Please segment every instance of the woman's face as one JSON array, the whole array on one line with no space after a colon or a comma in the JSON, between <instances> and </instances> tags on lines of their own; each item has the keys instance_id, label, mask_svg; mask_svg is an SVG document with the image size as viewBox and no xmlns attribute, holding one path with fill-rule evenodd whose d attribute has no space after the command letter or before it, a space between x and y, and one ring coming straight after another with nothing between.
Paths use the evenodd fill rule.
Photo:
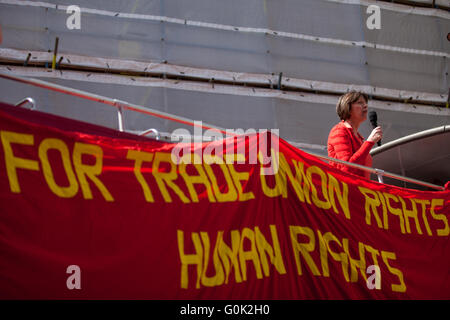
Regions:
<instances>
[{"instance_id":1,"label":"woman's face","mask_svg":"<svg viewBox=\"0 0 450 320\"><path fill-rule=\"evenodd\" d=\"M351 104L350 116L350 120L361 123L367 119L368 107L367 103L364 97L360 96L358 100L355 102Z\"/></svg>"}]
</instances>

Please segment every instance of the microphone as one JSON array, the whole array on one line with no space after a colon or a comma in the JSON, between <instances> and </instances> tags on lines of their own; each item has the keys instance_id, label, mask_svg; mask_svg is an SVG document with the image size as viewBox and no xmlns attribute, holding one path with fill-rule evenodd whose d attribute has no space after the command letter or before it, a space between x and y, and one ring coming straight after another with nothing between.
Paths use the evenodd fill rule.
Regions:
<instances>
[{"instance_id":1,"label":"microphone","mask_svg":"<svg viewBox=\"0 0 450 320\"><path fill-rule=\"evenodd\" d=\"M378 126L377 123L377 113L374 111L370 111L368 115L369 116L369 120L373 128L376 128ZM381 141L380 139L377 143L378 146L381 146Z\"/></svg>"}]
</instances>

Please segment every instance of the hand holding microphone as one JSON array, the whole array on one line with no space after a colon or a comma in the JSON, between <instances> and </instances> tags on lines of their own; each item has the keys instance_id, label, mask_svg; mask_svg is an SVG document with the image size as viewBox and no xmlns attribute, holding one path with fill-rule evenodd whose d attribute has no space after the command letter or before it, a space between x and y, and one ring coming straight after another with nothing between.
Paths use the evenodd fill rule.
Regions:
<instances>
[{"instance_id":1,"label":"hand holding microphone","mask_svg":"<svg viewBox=\"0 0 450 320\"><path fill-rule=\"evenodd\" d=\"M378 146L381 146L382 131L381 127L377 125L377 115L375 111L370 111L368 117L369 115L369 120L373 128L374 128L369 136L367 140L375 143L376 142Z\"/></svg>"}]
</instances>

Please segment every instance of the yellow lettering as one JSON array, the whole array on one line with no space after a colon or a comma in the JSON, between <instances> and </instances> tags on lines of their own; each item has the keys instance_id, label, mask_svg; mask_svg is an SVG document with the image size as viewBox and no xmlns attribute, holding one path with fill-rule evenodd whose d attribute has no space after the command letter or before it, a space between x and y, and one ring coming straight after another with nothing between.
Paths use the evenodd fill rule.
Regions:
<instances>
[{"instance_id":1,"label":"yellow lettering","mask_svg":"<svg viewBox=\"0 0 450 320\"><path fill-rule=\"evenodd\" d=\"M358 186L359 191L365 196L365 211L366 215L365 220L367 225L371 225L371 212L375 218L378 227L382 229L382 225L381 220L378 214L377 208L380 204L380 201L378 196L377 193L369 189L364 187Z\"/></svg>"},{"instance_id":2,"label":"yellow lettering","mask_svg":"<svg viewBox=\"0 0 450 320\"><path fill-rule=\"evenodd\" d=\"M331 249L330 242L333 241L336 243L341 247L342 247L342 245L335 235L334 236L331 232L327 232L323 235L323 239L325 243L328 250L328 251L335 261L340 262L341 262L342 271L345 279L348 283L350 281L348 271L348 258L346 252L338 253L335 252Z\"/></svg>"},{"instance_id":3,"label":"yellow lettering","mask_svg":"<svg viewBox=\"0 0 450 320\"><path fill-rule=\"evenodd\" d=\"M229 276L232 266L234 268L235 280L238 283L242 282L242 279L238 259L238 253L240 245L240 234L238 230L231 230L231 238L232 248L225 244L223 240L223 232L221 231L218 232L218 249L219 255L224 266L226 275L225 282L227 285Z\"/></svg>"},{"instance_id":4,"label":"yellow lettering","mask_svg":"<svg viewBox=\"0 0 450 320\"><path fill-rule=\"evenodd\" d=\"M308 266L314 276L320 276L320 272L313 260L309 252L313 252L315 247L315 238L313 230L307 227L297 226L290 226L290 233L293 250L294 255L297 267L298 275L302 275L302 271L300 259L300 254L302 255ZM308 243L300 243L298 240L298 235L301 234L307 236L309 239Z\"/></svg>"},{"instance_id":5,"label":"yellow lettering","mask_svg":"<svg viewBox=\"0 0 450 320\"><path fill-rule=\"evenodd\" d=\"M245 156L242 154L238 154L232 155L226 154L226 162L233 180L237 189L238 193L238 197L239 201L244 201L256 198L255 197L252 191L244 193L243 190L244 188L240 181L248 182L249 176L249 172L237 172L234 167L233 162L234 160L241 161L245 161Z\"/></svg>"},{"instance_id":6,"label":"yellow lettering","mask_svg":"<svg viewBox=\"0 0 450 320\"><path fill-rule=\"evenodd\" d=\"M277 175L280 175L282 182L282 186L286 189L287 185L287 180L288 178L298 198L301 202L305 202L305 193L308 200L310 204L309 195L310 184L305 175L303 169L304 164L296 164L295 160L293 160L294 166L296 170L295 178L288 163L283 153L279 153L279 169ZM287 190L284 190L283 193L283 197L287 198ZM300 185L303 180L303 187Z\"/></svg>"},{"instance_id":7,"label":"yellow lettering","mask_svg":"<svg viewBox=\"0 0 450 320\"><path fill-rule=\"evenodd\" d=\"M128 150L127 159L131 160L135 160L134 169L134 173L136 178L140 184L144 194L145 200L148 202L154 202L154 199L150 189L142 173L142 164L145 160L145 162L152 162L154 154L142 151L132 150Z\"/></svg>"},{"instance_id":8,"label":"yellow lettering","mask_svg":"<svg viewBox=\"0 0 450 320\"><path fill-rule=\"evenodd\" d=\"M365 245L366 250L371 254L373 262L373 264L379 266L379 264L377 258L380 254L378 250L374 248L369 245Z\"/></svg>"},{"instance_id":9,"label":"yellow lettering","mask_svg":"<svg viewBox=\"0 0 450 320\"><path fill-rule=\"evenodd\" d=\"M7 131L1 131L0 136L2 143L5 156L5 162L7 174L9 180L10 188L11 192L20 194L21 190L17 175L17 169L24 169L36 171L39 171L39 165L37 161L18 157L14 156L11 144L17 144L33 146L34 144L34 136L29 134L21 134L13 132Z\"/></svg>"},{"instance_id":10,"label":"yellow lettering","mask_svg":"<svg viewBox=\"0 0 450 320\"><path fill-rule=\"evenodd\" d=\"M197 274L196 289L200 288L200 281L202 273L203 250L200 239L198 233L194 232L192 234L192 240L194 244L195 250L195 254L185 254L184 247L184 232L181 230L177 230L177 234L178 246L181 263L181 288L186 289L188 288L188 283L189 279L188 274L188 265L197 265Z\"/></svg>"},{"instance_id":11,"label":"yellow lettering","mask_svg":"<svg viewBox=\"0 0 450 320\"><path fill-rule=\"evenodd\" d=\"M106 201L114 201L112 196L104 185L97 176L101 174L102 170L103 160L103 151L101 147L96 145L76 142L74 146L73 155L73 161L75 169L82 191L83 195L85 199L93 199L93 195L86 177L89 177L94 184L95 184L102 194ZM83 164L82 159L82 155L89 155L95 157L95 165L89 165Z\"/></svg>"},{"instance_id":12,"label":"yellow lettering","mask_svg":"<svg viewBox=\"0 0 450 320\"><path fill-rule=\"evenodd\" d=\"M347 238L343 238L342 243L344 251L348 257L350 264L351 273L350 278L351 282L356 282L358 278L358 274L357 269L358 268L362 277L365 281L367 281L366 270L366 264L365 255L364 244L360 242L358 242L359 255L359 260L353 259L350 254L349 246L349 242Z\"/></svg>"},{"instance_id":13,"label":"yellow lettering","mask_svg":"<svg viewBox=\"0 0 450 320\"><path fill-rule=\"evenodd\" d=\"M438 236L445 236L449 235L450 230L447 218L444 214L436 214L435 210L436 206L443 206L444 202L444 199L432 199L431 204L431 209L430 209L432 217L436 220L440 220L444 223L444 227L445 228L436 230Z\"/></svg>"},{"instance_id":14,"label":"yellow lettering","mask_svg":"<svg viewBox=\"0 0 450 320\"><path fill-rule=\"evenodd\" d=\"M267 259L266 254L267 253L270 259L270 261L275 267L277 271L281 274L286 274L286 271L282 257L280 246L278 239L276 227L275 225L270 225L270 229L272 238L273 247L269 244L263 235L258 227L255 227L255 233L256 243L259 253L264 274L267 278L269 275L269 267Z\"/></svg>"},{"instance_id":15,"label":"yellow lettering","mask_svg":"<svg viewBox=\"0 0 450 320\"><path fill-rule=\"evenodd\" d=\"M263 278L261 268L259 257L257 251L255 244L255 235L252 230L248 228L244 228L242 231L241 241L239 249L239 257L243 281L247 280L247 274L246 261L252 261L256 271L256 275L258 279ZM244 244L246 238L250 241L250 250L244 250Z\"/></svg>"},{"instance_id":16,"label":"yellow lettering","mask_svg":"<svg viewBox=\"0 0 450 320\"><path fill-rule=\"evenodd\" d=\"M70 198L75 196L79 190L79 186L77 181L71 164L69 151L67 146L63 141L59 139L55 139L47 138L40 143L38 152L39 156L42 166L44 177L49 187L53 193L60 197L65 198ZM48 150L50 149L58 150L61 156L63 165L69 184L70 185L66 187L62 187L57 184L54 178L54 175L48 159Z\"/></svg>"},{"instance_id":17,"label":"yellow lettering","mask_svg":"<svg viewBox=\"0 0 450 320\"><path fill-rule=\"evenodd\" d=\"M216 245L214 248L213 257L213 261L215 272L215 276L211 277L207 277L206 274L208 267L209 260L210 244L209 237L207 232L199 232L202 239L205 254L204 255L204 265L202 274L201 278L201 282L204 286L211 287L221 285L223 284L225 276L224 275L224 271L219 259L218 252L218 239L216 239Z\"/></svg>"},{"instance_id":18,"label":"yellow lettering","mask_svg":"<svg viewBox=\"0 0 450 320\"><path fill-rule=\"evenodd\" d=\"M317 230L319 245L320 258L321 262L322 273L324 277L329 277L330 275L329 271L328 256L328 252L327 245L320 230Z\"/></svg>"},{"instance_id":19,"label":"yellow lettering","mask_svg":"<svg viewBox=\"0 0 450 320\"><path fill-rule=\"evenodd\" d=\"M287 198L287 191L285 171L282 174L279 169L276 174L272 175L268 175L260 174L260 178L263 191L266 196L271 197L276 197L281 195L285 198ZM273 177L275 181L275 185L273 188L269 187L266 179L269 177ZM284 156L281 152L279 155L281 159L280 160L280 166L283 165L290 167L285 163L281 163L283 158L285 162ZM263 156L260 150L258 154L262 168ZM276 157L272 157L273 160ZM285 169L287 168L282 168Z\"/></svg>"},{"instance_id":20,"label":"yellow lettering","mask_svg":"<svg viewBox=\"0 0 450 320\"><path fill-rule=\"evenodd\" d=\"M179 166L179 171L184 180L187 187L192 200L192 202L199 202L198 195L194 186L195 184L199 184L203 185L206 189L207 196L210 202L216 202L210 183L204 170L201 164L201 159L196 153L191 155L186 155L181 158L181 162ZM198 174L194 175L188 174L186 170L187 165L194 166ZM191 157L193 157L193 165L189 164L190 163L183 160L187 159L192 160Z\"/></svg>"},{"instance_id":21,"label":"yellow lettering","mask_svg":"<svg viewBox=\"0 0 450 320\"><path fill-rule=\"evenodd\" d=\"M423 234L419 223L417 209L414 201L411 198L410 200L412 208L411 210L407 209L406 206L405 200L400 196L398 197L402 205L402 208L404 216L406 229L407 233L411 233L410 223L409 222L409 218L413 218L415 222L416 228L418 234Z\"/></svg>"},{"instance_id":22,"label":"yellow lettering","mask_svg":"<svg viewBox=\"0 0 450 320\"><path fill-rule=\"evenodd\" d=\"M237 200L238 196L236 189L233 184L231 176L227 166L223 164L223 160L217 156L211 155L204 155L205 162L204 167L209 178L211 182L213 190L218 202L232 202ZM211 167L210 164L214 164L212 163L216 163L221 169L227 185L228 190L226 193L222 193L218 185L217 180Z\"/></svg>"},{"instance_id":23,"label":"yellow lettering","mask_svg":"<svg viewBox=\"0 0 450 320\"><path fill-rule=\"evenodd\" d=\"M393 208L391 205L389 200L394 200L392 201L398 202L399 201L397 197L394 195L386 193L383 193L386 200L387 207L390 213L398 216L401 230L401 233L405 233L404 221L403 214L402 210L398 208Z\"/></svg>"},{"instance_id":24,"label":"yellow lettering","mask_svg":"<svg viewBox=\"0 0 450 320\"><path fill-rule=\"evenodd\" d=\"M166 202L172 202L172 199L166 187L166 185L174 191L178 196L183 203L189 203L190 201L183 192L173 181L177 179L176 165L172 161L170 153L166 153L156 152L153 163L152 168L152 173L155 179L163 197ZM168 163L170 166L170 171L166 172L160 170L160 163Z\"/></svg>"},{"instance_id":25,"label":"yellow lettering","mask_svg":"<svg viewBox=\"0 0 450 320\"><path fill-rule=\"evenodd\" d=\"M385 230L388 230L388 218L386 202L384 198L382 193L380 191L376 191L381 202L383 211L383 226Z\"/></svg>"},{"instance_id":26,"label":"yellow lettering","mask_svg":"<svg viewBox=\"0 0 450 320\"><path fill-rule=\"evenodd\" d=\"M351 218L350 215L348 200L348 185L343 181L342 184L343 191L341 191L338 180L332 175L328 172L328 187L329 199L335 213L339 213L338 212L335 199L335 195L336 195L340 205L346 218L349 219Z\"/></svg>"},{"instance_id":27,"label":"yellow lettering","mask_svg":"<svg viewBox=\"0 0 450 320\"><path fill-rule=\"evenodd\" d=\"M312 182L308 180L308 179L304 171L304 163L302 162L297 162L297 161L293 159L293 162L295 167L296 175L296 179L298 179L299 185L303 180L303 194L299 193L297 194L302 202L306 202L311 205L310 192Z\"/></svg>"},{"instance_id":28,"label":"yellow lettering","mask_svg":"<svg viewBox=\"0 0 450 320\"><path fill-rule=\"evenodd\" d=\"M430 204L430 202L429 200L417 199L413 199L416 203L421 205L422 212L422 216L425 226L426 229L429 236L432 236L433 234L430 228L427 217L426 216L426 206Z\"/></svg>"},{"instance_id":29,"label":"yellow lettering","mask_svg":"<svg viewBox=\"0 0 450 320\"><path fill-rule=\"evenodd\" d=\"M404 280L403 273L399 269L391 267L389 264L388 259L396 260L396 256L394 252L391 252L381 251L381 255L384 262L390 272L398 277L400 283L398 284L392 284L391 287L392 291L397 292L406 292L406 286Z\"/></svg>"},{"instance_id":30,"label":"yellow lettering","mask_svg":"<svg viewBox=\"0 0 450 320\"><path fill-rule=\"evenodd\" d=\"M310 166L306 171L306 175L308 179L311 183L311 193L312 193L311 197L314 204L318 207L324 209L329 209L331 206L328 195L327 190L327 178L325 172L316 166ZM320 182L322 190L322 194L324 198L324 200L319 199L317 190L313 181L312 176L314 173L320 177Z\"/></svg>"}]
</instances>

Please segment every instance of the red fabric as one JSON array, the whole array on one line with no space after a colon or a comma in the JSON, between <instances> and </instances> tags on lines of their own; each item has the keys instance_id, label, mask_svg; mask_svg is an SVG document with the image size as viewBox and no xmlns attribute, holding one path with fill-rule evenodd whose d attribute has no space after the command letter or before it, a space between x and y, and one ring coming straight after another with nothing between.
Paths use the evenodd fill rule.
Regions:
<instances>
[{"instance_id":1,"label":"red fabric","mask_svg":"<svg viewBox=\"0 0 450 320\"><path fill-rule=\"evenodd\" d=\"M328 156L334 158L370 167L372 166L372 158L369 153L374 144L373 142L368 141L364 141L363 137L358 132L358 137L354 134L352 129L345 126L344 122L340 122L332 128L329 134L328 141ZM353 173L366 178L370 179L370 173L365 171L334 162L330 161L331 165L336 167L343 171Z\"/></svg>"},{"instance_id":2,"label":"red fabric","mask_svg":"<svg viewBox=\"0 0 450 320\"><path fill-rule=\"evenodd\" d=\"M139 141L91 127L84 131L81 123L55 116L34 122L43 113L4 107L0 105L0 299L212 299L216 300L285 299L450 299L450 265L449 244L450 191L419 191L382 184L343 172L313 156L298 150L280 138L276 176L261 175L261 163L207 164L174 164L169 156L176 145L153 140ZM249 160L250 151L256 149L261 141L261 134L253 134L245 138L237 136L235 149ZM366 271L370 265L378 265L380 272L380 287L370 289L365 278L374 278L374 271ZM194 150L204 152L223 141L193 145ZM77 272L74 266L78 266L80 290L76 288ZM219 150L214 153L219 158L224 156Z\"/></svg>"}]
</instances>

